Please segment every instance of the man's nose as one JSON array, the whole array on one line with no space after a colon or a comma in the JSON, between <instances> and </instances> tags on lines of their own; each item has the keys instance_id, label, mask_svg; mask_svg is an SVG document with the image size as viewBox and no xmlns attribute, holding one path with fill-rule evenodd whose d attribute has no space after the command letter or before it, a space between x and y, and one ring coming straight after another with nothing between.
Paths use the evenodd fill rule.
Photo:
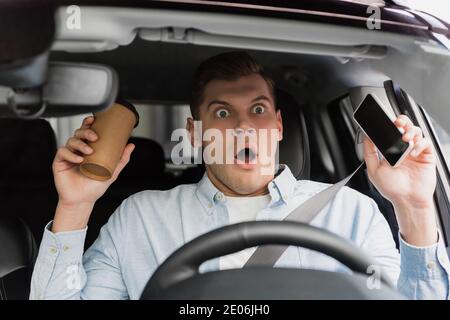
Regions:
<instances>
[{"instance_id":1,"label":"man's nose","mask_svg":"<svg viewBox=\"0 0 450 320\"><path fill-rule=\"evenodd\" d=\"M247 136L254 135L256 132L256 130L248 121L244 120L243 121L239 121L234 130L235 134L238 136L242 135Z\"/></svg>"},{"instance_id":2,"label":"man's nose","mask_svg":"<svg viewBox=\"0 0 450 320\"><path fill-rule=\"evenodd\" d=\"M237 122L235 127L235 131L236 133L245 134L254 134L256 131L254 127L246 115L240 115Z\"/></svg>"}]
</instances>

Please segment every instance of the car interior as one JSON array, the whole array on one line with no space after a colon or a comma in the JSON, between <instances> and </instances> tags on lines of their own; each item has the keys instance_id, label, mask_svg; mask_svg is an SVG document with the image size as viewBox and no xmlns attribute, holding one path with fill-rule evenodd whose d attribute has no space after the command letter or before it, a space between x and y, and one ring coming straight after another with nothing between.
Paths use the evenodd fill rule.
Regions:
<instances>
[{"instance_id":1,"label":"car interior","mask_svg":"<svg viewBox=\"0 0 450 320\"><path fill-rule=\"evenodd\" d=\"M2 167L7 169L5 178L0 180L8 186L3 193L7 195L0 205L0 212L17 212L30 228L38 245L45 226L52 219L57 203L57 194L54 186L51 165L57 146L55 133L47 120L1 119L1 147L10 156L2 160ZM103 53L85 54L52 53L51 58L57 61L79 61L100 63L110 65L117 70L121 80L120 95L136 103L148 102L147 108L152 108L151 103L177 104L188 103L190 78L196 63L223 50L206 47L190 47L176 48L177 45L152 45L138 40L130 46ZM342 143L338 149L342 155L347 154L347 161L339 163L332 156L323 133L317 128L320 124L314 122L314 104L309 101L310 97L299 93L303 91L315 90L307 75L298 72L291 77L304 77L293 81L298 88L296 92L280 89L276 91L277 102L281 110L284 127L284 138L280 145L280 162L288 165L297 179L308 179L330 183L336 182L341 177L336 171L336 166L344 167L344 174L357 166L358 160L351 134L345 126L336 124L335 134L339 136ZM87 249L98 236L100 229L123 200L134 193L144 190L167 190L180 184L195 183L199 181L205 171L202 165L176 170L170 168L170 160L160 143L150 138L142 137L133 137L129 140L137 146L130 162L116 181L98 201L95 206L90 220L86 242ZM353 187L375 199L391 225L395 237L396 223L392 208L368 182L366 175L355 177ZM270 63L292 59L291 65L301 64L306 66L314 62L320 64L316 57L298 56L265 52L251 52L257 59L264 62L268 69L277 68ZM149 64L144 57L146 52L151 52L154 57ZM152 123L141 121L141 125L158 126L158 118ZM153 96L151 91L145 88L160 86L154 89L158 96ZM135 74L139 70L152 75L151 77ZM332 109L339 106L323 106ZM168 85L162 87L163 81ZM134 61L134 65L127 62ZM326 159L332 160L326 163Z\"/></svg>"},{"instance_id":2,"label":"car interior","mask_svg":"<svg viewBox=\"0 0 450 320\"><path fill-rule=\"evenodd\" d=\"M282 114L285 136L280 145L280 162L288 165L297 179L307 179L334 184L359 164L351 132L343 123L346 119L331 114L334 134L339 137L340 145L329 146L320 123L315 122L317 107L306 92L320 90L314 87L317 74L309 73L306 68L316 69L314 65L321 65L334 58L326 58L321 62L319 57L294 55L266 52L251 52L258 60L263 62L267 69L275 75L277 87L287 75L277 73L285 71L275 64L282 60L286 65L297 66L298 70L290 70L286 73L295 78L289 88L277 88L276 93L277 101ZM69 53L53 52L50 58L56 61L79 61L111 65L118 73L121 80L120 95L137 104L147 103L145 107L152 108L152 104L188 104L190 79L197 64L208 57L227 50L208 47L171 45L152 44L138 39L131 45L108 52L96 53ZM136 150L130 162L118 179L96 205L90 222L86 245L88 247L95 239L101 226L105 223L116 207L127 197L136 192L148 189L167 190L177 185L198 182L203 175L204 169L202 165L176 170L170 162L170 155L165 154L162 145L149 137L131 137L130 142L136 143ZM371 195L384 210L383 212L389 220L396 235L392 209L368 182L367 177L355 177L353 187L364 193ZM56 139L48 122L46 136L49 142L45 149L37 147L34 155L28 159L42 158L42 167L49 169L52 159L51 155L56 152ZM43 226L50 221L56 205L56 197L46 198L46 206L36 206L44 211L38 215L41 220L39 224L27 219L33 227L37 241L41 238ZM37 120L41 125L30 126L33 121L22 120L24 126L29 126L29 130L22 130L15 124L10 125L18 131L34 137L43 135L37 131L44 130L45 124L44 120ZM329 105L323 106L325 112L334 111L341 106L346 97L342 97L337 101L329 101ZM52 178L51 170L47 170L47 174L42 173L42 179L51 184ZM30 209L22 211L31 217L37 216L31 212L36 204L29 203ZM141 120L141 125L157 126L160 119L153 119L155 123L149 123ZM145 55L149 51L154 58L146 62ZM344 159L334 159L332 153L338 151L339 157ZM43 192L48 192L49 188L43 187ZM8 131L7 126L2 126L2 130ZM174 108L166 107L170 113ZM15 199L11 197L11 203L16 203ZM165 132L166 136L170 136L170 132ZM166 116L170 122L171 115ZM150 79L146 74L151 74ZM19 165L16 160L14 165Z\"/></svg>"},{"instance_id":3,"label":"car interior","mask_svg":"<svg viewBox=\"0 0 450 320\"><path fill-rule=\"evenodd\" d=\"M92 42L91 36L80 32L75 36L68 36L67 30L60 30L58 38L49 54L49 61L92 63L109 66L116 71L119 79L118 95L136 105L141 113L140 126L129 140L137 146L129 163L117 180L96 204L90 220L85 245L87 249L95 240L100 229L125 198L141 190L167 190L181 184L197 183L204 173L203 165L187 166L173 164L170 157L170 131L177 125L185 126L183 122L188 114L177 111L177 105L187 110L190 92L190 82L195 68L202 60L221 52L244 49L258 60L274 78L276 85L276 96L284 124L284 138L280 144L280 162L288 165L297 179L305 179L329 183L335 183L353 171L362 160L356 141L356 127L351 115L365 91L377 92L388 102L389 95L384 84L390 80L404 80L399 74L405 62L412 63L420 58L423 48L432 47L433 43L415 42L406 36L391 34L381 42L380 36L366 31L357 32L338 27L316 25L312 32L321 43L313 43L307 31L303 30L294 37L300 26L285 22L284 28L275 28L263 38L265 31L236 18L237 25L216 23L195 32L197 42L182 40L187 29L201 26L201 22L215 17L205 17L192 22L188 14L170 17L164 26L161 16L129 39L133 25L158 15L154 12L140 15L138 11L128 12L135 19L127 18L126 12L100 12L93 8L85 13L89 18L96 17L99 25L107 21L111 22L115 35L99 26L98 43ZM0 298L27 297L26 283L19 286L11 284L21 278L19 272L29 272L46 225L53 217L58 198L52 177L51 164L57 149L64 139L56 124L63 119L74 119L74 125L81 125L79 120L85 113L75 108L62 117L42 117L30 120L22 119L0 118L0 149L3 155L0 160L0 193L3 197L0 203L1 220L11 216L20 218L19 222L0 223L0 241L17 249L8 251L16 254L12 260L0 256ZM351 180L350 186L374 199L388 222L398 246L398 228L392 205L371 185L365 172L361 172ZM416 98L414 89L423 86L422 79L405 82L409 93ZM242 42L252 33L266 42L246 45ZM437 51L433 61L422 61L435 68L442 57ZM246 30L247 34L232 34L234 30ZM299 42L297 46L287 44L288 39ZM427 101L419 91L418 101ZM397 114L403 111L394 108L388 111ZM366 46L362 49L351 42ZM59 13L61 20L64 13L62 9ZM246 23L251 27L243 28Z\"/></svg>"}]
</instances>

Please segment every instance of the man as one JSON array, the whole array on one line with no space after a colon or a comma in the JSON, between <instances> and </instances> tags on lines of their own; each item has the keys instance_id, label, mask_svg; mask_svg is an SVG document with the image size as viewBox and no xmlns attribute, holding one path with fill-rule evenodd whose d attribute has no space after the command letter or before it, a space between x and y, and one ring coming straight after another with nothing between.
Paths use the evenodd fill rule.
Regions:
<instances>
[{"instance_id":1,"label":"man","mask_svg":"<svg viewBox=\"0 0 450 320\"><path fill-rule=\"evenodd\" d=\"M194 127L194 119L202 123L202 131L215 130L227 137L226 130L232 130L231 141L243 133L254 133L268 129L277 134L263 143L252 144L245 140L246 152L227 143L215 152L232 153L232 163L207 163L205 175L198 184L182 185L168 191L142 191L125 200L102 229L96 242L83 254L84 240L89 217L95 202L107 189L128 162L134 146L130 144L126 146L120 163L109 181L101 182L89 179L80 174L77 167L85 155L94 151L85 143L98 138L90 127L95 119L87 117L80 128L56 154L53 165L54 177L59 199L54 219L46 228L32 280L31 299L138 299L147 281L158 266L175 250L188 241L204 233L227 224L250 220L282 220L288 213L314 194L324 189L327 185L310 181L296 181L286 165L275 173L273 142L281 140L283 131L282 116L275 103L273 82L256 61L245 52L230 52L213 57L202 63L196 72L192 93L191 110L193 117L187 120L192 145L198 145L198 135ZM442 240L438 233L433 206L433 194L436 182L435 155L430 141L422 136L422 132L404 115L395 120L396 127L404 130L403 141L414 141L414 149L398 168L393 168L385 161L380 161L373 143L366 139L364 143L366 162L370 179L378 189L394 206L400 230L400 255L396 249L389 227L373 200L347 187L343 188L312 222L313 225L327 229L348 239L371 254L390 278L397 282L398 290L409 298L420 299L430 298L447 299L449 292L449 263ZM348 272L346 268L334 260L321 254L290 246L275 265ZM255 248L209 261L202 266L203 271L242 267ZM269 150L271 174L262 173L263 165L259 160L258 144ZM203 146L208 147L212 141L203 141Z\"/></svg>"}]
</instances>

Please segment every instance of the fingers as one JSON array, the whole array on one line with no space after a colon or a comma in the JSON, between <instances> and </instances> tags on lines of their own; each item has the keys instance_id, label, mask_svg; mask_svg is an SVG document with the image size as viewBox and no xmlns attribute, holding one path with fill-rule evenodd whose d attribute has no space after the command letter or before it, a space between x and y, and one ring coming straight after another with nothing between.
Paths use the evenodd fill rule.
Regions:
<instances>
[{"instance_id":1,"label":"fingers","mask_svg":"<svg viewBox=\"0 0 450 320\"><path fill-rule=\"evenodd\" d=\"M378 156L377 149L374 143L366 136L363 141L364 149L364 157L369 175L375 171L378 167L380 162Z\"/></svg>"},{"instance_id":2,"label":"fingers","mask_svg":"<svg viewBox=\"0 0 450 320\"><path fill-rule=\"evenodd\" d=\"M69 138L66 144L66 146L70 151L75 152L79 152L82 154L91 154L93 151L93 149L86 143L80 139L74 137L70 137L72 138Z\"/></svg>"},{"instance_id":3,"label":"fingers","mask_svg":"<svg viewBox=\"0 0 450 320\"><path fill-rule=\"evenodd\" d=\"M55 165L59 162L66 162L76 164L80 164L84 159L82 155L92 153L93 149L85 143L82 139L89 141L93 141L97 139L97 136L93 130L89 129L94 121L94 116L89 116L84 118L80 129L76 130L73 137L69 138L66 144L66 146L58 148L54 161Z\"/></svg>"},{"instance_id":4,"label":"fingers","mask_svg":"<svg viewBox=\"0 0 450 320\"><path fill-rule=\"evenodd\" d=\"M414 146L410 153L411 157L417 158L421 156L423 160L431 162L434 158L432 142L429 138L425 138L422 131L419 127L414 125L410 119L405 115L401 115L396 119L395 123L398 128L403 128L404 132L402 136L402 140L406 142L412 143Z\"/></svg>"},{"instance_id":5,"label":"fingers","mask_svg":"<svg viewBox=\"0 0 450 320\"><path fill-rule=\"evenodd\" d=\"M80 129L82 128L78 129L77 129L74 134L74 137L81 139L87 140L92 142L96 140L97 140L98 137L94 130L87 128Z\"/></svg>"},{"instance_id":6,"label":"fingers","mask_svg":"<svg viewBox=\"0 0 450 320\"><path fill-rule=\"evenodd\" d=\"M77 164L82 162L83 161L83 157L76 154L69 150L68 148L64 147L60 147L57 151L55 157L55 161L66 161L71 163L75 163Z\"/></svg>"},{"instance_id":7,"label":"fingers","mask_svg":"<svg viewBox=\"0 0 450 320\"><path fill-rule=\"evenodd\" d=\"M425 139L425 138L418 142L411 151L411 156L415 157L425 150L428 146L431 146L431 144L429 141L429 139Z\"/></svg>"},{"instance_id":8,"label":"fingers","mask_svg":"<svg viewBox=\"0 0 450 320\"><path fill-rule=\"evenodd\" d=\"M89 128L93 123L95 119L94 116L89 116L84 118L82 124L80 128L81 129Z\"/></svg>"},{"instance_id":9,"label":"fingers","mask_svg":"<svg viewBox=\"0 0 450 320\"><path fill-rule=\"evenodd\" d=\"M413 124L411 120L406 115L402 114L398 116L394 122L398 127L409 127L413 126Z\"/></svg>"},{"instance_id":10,"label":"fingers","mask_svg":"<svg viewBox=\"0 0 450 320\"><path fill-rule=\"evenodd\" d=\"M127 144L122 154L122 156L114 172L113 173L112 178L113 182L118 176L123 169L128 163L130 159L131 155L131 154L135 148L135 145L131 143L129 144Z\"/></svg>"},{"instance_id":11,"label":"fingers","mask_svg":"<svg viewBox=\"0 0 450 320\"><path fill-rule=\"evenodd\" d=\"M422 131L419 127L414 125L412 121L405 115L401 114L403 115L398 116L394 123L397 127L402 133L402 140L406 142L417 143L422 139L423 139L423 135Z\"/></svg>"},{"instance_id":12,"label":"fingers","mask_svg":"<svg viewBox=\"0 0 450 320\"><path fill-rule=\"evenodd\" d=\"M410 119L405 115L401 114L403 115L398 116L394 123L402 134L404 134L414 126L414 125Z\"/></svg>"},{"instance_id":13,"label":"fingers","mask_svg":"<svg viewBox=\"0 0 450 320\"><path fill-rule=\"evenodd\" d=\"M415 158L419 158L419 157L423 160L429 162L433 162L434 160L434 155L432 147L432 143L430 139L428 138L423 138L417 143L411 151L410 155Z\"/></svg>"},{"instance_id":14,"label":"fingers","mask_svg":"<svg viewBox=\"0 0 450 320\"><path fill-rule=\"evenodd\" d=\"M66 144L66 146L70 151L74 152L78 152L82 154L91 154L94 150L85 142L92 142L97 140L98 136L94 130L90 129L90 125L94 122L94 116L89 116L84 119L81 128L76 130L73 137L69 138Z\"/></svg>"},{"instance_id":15,"label":"fingers","mask_svg":"<svg viewBox=\"0 0 450 320\"><path fill-rule=\"evenodd\" d=\"M403 141L408 142L419 142L423 137L422 131L419 127L415 126L411 126L403 135L402 138Z\"/></svg>"}]
</instances>

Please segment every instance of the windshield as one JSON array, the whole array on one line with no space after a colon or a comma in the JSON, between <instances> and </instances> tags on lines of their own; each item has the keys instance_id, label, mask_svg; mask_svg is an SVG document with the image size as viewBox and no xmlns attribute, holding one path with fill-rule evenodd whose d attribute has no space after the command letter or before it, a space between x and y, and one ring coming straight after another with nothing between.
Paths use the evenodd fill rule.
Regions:
<instances>
[{"instance_id":1,"label":"windshield","mask_svg":"<svg viewBox=\"0 0 450 320\"><path fill-rule=\"evenodd\" d=\"M396 0L395 3L403 5L409 7L413 9L418 10L429 13L449 23L450 21L450 2L447 0L429 0L425 1L421 0Z\"/></svg>"}]
</instances>

